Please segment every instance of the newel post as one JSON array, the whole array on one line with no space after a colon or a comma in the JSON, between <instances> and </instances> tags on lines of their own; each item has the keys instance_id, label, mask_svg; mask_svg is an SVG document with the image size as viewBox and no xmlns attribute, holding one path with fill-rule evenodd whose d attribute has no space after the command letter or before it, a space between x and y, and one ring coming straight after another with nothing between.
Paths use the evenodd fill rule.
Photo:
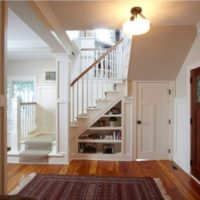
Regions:
<instances>
[{"instance_id":1,"label":"newel post","mask_svg":"<svg viewBox=\"0 0 200 200\"><path fill-rule=\"evenodd\" d=\"M70 65L71 61L68 54L56 54L56 65L57 83L57 87L56 85L57 91L57 95L56 116L56 136L57 134L56 141L56 150L58 154L63 154L65 158L65 162L68 163L69 161L69 123L70 117L69 113L70 93Z\"/></svg>"},{"instance_id":2,"label":"newel post","mask_svg":"<svg viewBox=\"0 0 200 200\"><path fill-rule=\"evenodd\" d=\"M20 128L21 122L20 118L21 120L20 113L21 115L20 110L20 99L18 98L13 98L12 101L13 118L13 128L11 132L11 138L10 136L11 146L11 151L14 152L18 152L20 149L19 143L21 136L20 138L20 133L21 129Z\"/></svg>"}]
</instances>

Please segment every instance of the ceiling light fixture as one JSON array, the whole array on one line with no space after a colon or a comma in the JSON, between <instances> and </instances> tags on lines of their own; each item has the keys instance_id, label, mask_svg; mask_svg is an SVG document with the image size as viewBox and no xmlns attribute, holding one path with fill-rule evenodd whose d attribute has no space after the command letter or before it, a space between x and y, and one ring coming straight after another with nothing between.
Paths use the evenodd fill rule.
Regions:
<instances>
[{"instance_id":1,"label":"ceiling light fixture","mask_svg":"<svg viewBox=\"0 0 200 200\"><path fill-rule=\"evenodd\" d=\"M123 28L124 33L128 35L140 35L145 33L149 31L150 29L150 23L145 17L142 13L142 8L140 7L133 7L131 10L132 17L131 15L130 21L124 23Z\"/></svg>"}]
</instances>

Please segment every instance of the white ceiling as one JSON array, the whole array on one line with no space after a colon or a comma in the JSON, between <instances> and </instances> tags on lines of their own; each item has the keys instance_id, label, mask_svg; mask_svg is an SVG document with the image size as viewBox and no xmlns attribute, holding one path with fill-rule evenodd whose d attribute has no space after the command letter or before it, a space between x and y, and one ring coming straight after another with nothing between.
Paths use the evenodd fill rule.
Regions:
<instances>
[{"instance_id":1,"label":"white ceiling","mask_svg":"<svg viewBox=\"0 0 200 200\"><path fill-rule=\"evenodd\" d=\"M39 59L43 59L52 58L51 51L50 53L51 50L45 42L34 32L33 32L31 28L25 24L10 8L8 11L8 59L10 60Z\"/></svg>"},{"instance_id":2,"label":"white ceiling","mask_svg":"<svg viewBox=\"0 0 200 200\"><path fill-rule=\"evenodd\" d=\"M143 14L151 21L151 26L164 25L194 25L200 21L200 1L188 1L156 0L113 0L109 1L49 1L48 3L64 29L69 30L91 29L99 27L112 28L119 28L123 26L124 21L129 20L130 16L130 9L134 6L141 6L143 10Z\"/></svg>"}]
</instances>

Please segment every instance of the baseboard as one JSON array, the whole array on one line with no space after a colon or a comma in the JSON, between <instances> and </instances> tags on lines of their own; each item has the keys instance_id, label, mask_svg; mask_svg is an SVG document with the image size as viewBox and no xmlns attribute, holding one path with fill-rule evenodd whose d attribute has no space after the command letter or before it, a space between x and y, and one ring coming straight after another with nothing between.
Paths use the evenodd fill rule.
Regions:
<instances>
[{"instance_id":1,"label":"baseboard","mask_svg":"<svg viewBox=\"0 0 200 200\"><path fill-rule=\"evenodd\" d=\"M50 154L48 160L48 164L53 164L51 165L56 164L69 164L69 160L67 155L62 153L57 153L59 154Z\"/></svg>"},{"instance_id":2,"label":"baseboard","mask_svg":"<svg viewBox=\"0 0 200 200\"><path fill-rule=\"evenodd\" d=\"M62 153L56 153L58 154L53 153L51 154L49 154L48 157L48 162L46 163L34 163L34 162L30 164L53 164L51 165L56 164L69 164L69 161L67 155ZM17 153L16 151L15 153L7 155L7 163L12 163L19 164L20 162L19 152ZM25 163L24 161L23 165ZM26 163L29 164L31 163Z\"/></svg>"},{"instance_id":3,"label":"baseboard","mask_svg":"<svg viewBox=\"0 0 200 200\"><path fill-rule=\"evenodd\" d=\"M174 157L173 161L185 172L189 175L191 175L190 172L190 168L189 163L184 162L180 161L177 157Z\"/></svg>"},{"instance_id":4,"label":"baseboard","mask_svg":"<svg viewBox=\"0 0 200 200\"><path fill-rule=\"evenodd\" d=\"M19 162L20 158L19 155L7 155L7 163L15 163L16 164L21 162Z\"/></svg>"}]
</instances>

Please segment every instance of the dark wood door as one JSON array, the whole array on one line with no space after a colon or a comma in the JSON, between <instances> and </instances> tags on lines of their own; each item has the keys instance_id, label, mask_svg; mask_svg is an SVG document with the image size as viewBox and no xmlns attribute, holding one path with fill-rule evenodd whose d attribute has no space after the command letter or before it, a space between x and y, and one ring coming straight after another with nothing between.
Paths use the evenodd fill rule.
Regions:
<instances>
[{"instance_id":1,"label":"dark wood door","mask_svg":"<svg viewBox=\"0 0 200 200\"><path fill-rule=\"evenodd\" d=\"M193 176L200 180L200 67L191 71L191 172Z\"/></svg>"}]
</instances>

